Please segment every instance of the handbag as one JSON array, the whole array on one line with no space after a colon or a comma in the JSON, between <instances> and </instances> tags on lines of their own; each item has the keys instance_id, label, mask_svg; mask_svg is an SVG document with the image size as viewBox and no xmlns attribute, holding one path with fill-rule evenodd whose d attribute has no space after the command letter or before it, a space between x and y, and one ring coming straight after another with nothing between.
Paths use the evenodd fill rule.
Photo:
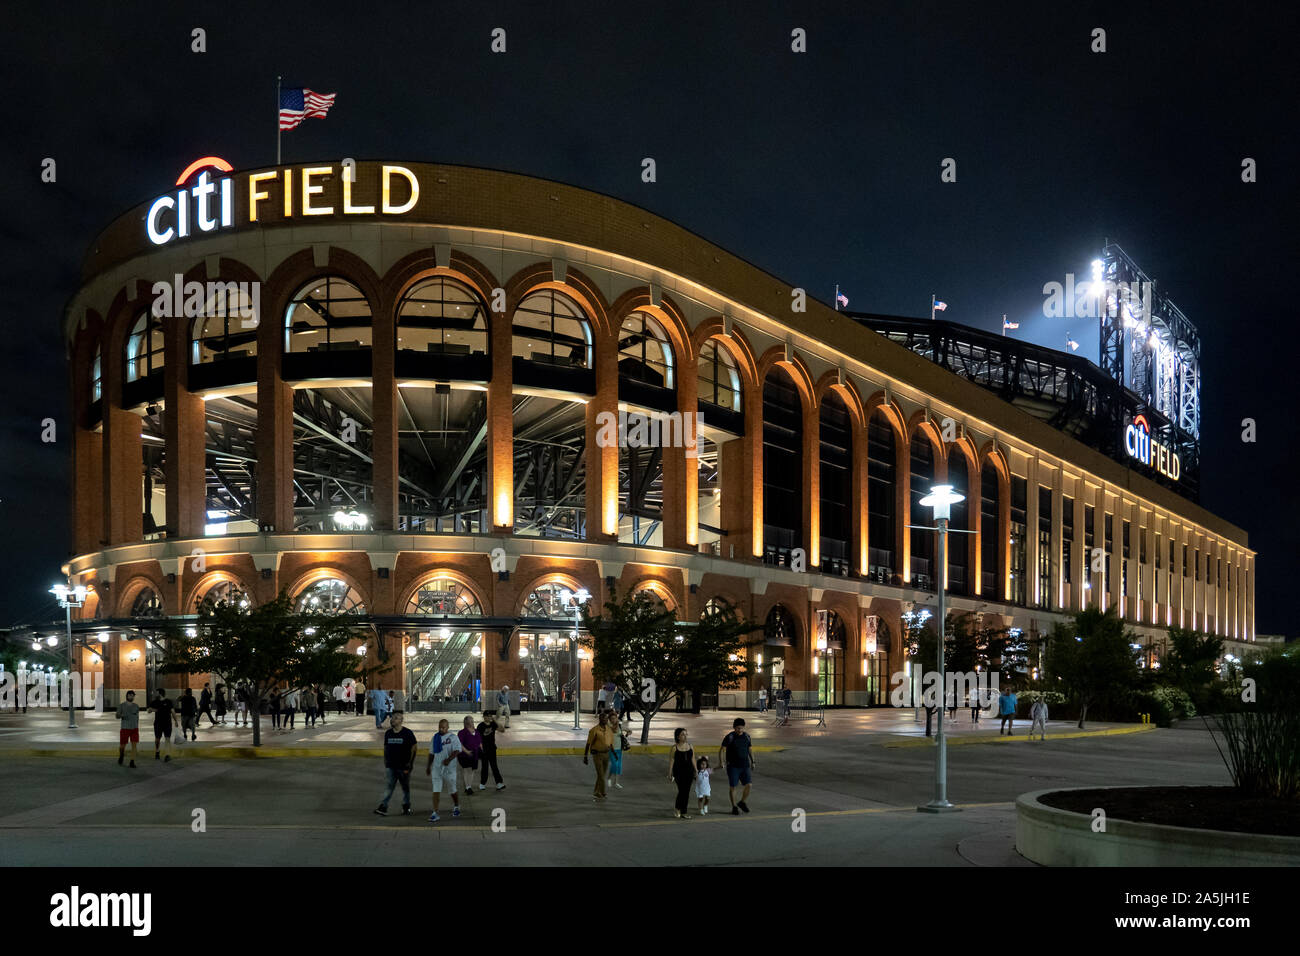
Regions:
<instances>
[{"instance_id":1,"label":"handbag","mask_svg":"<svg viewBox=\"0 0 1300 956\"><path fill-rule=\"evenodd\" d=\"M621 736L621 750L626 751L630 750L632 746L629 741L628 735L624 732Z\"/></svg>"}]
</instances>

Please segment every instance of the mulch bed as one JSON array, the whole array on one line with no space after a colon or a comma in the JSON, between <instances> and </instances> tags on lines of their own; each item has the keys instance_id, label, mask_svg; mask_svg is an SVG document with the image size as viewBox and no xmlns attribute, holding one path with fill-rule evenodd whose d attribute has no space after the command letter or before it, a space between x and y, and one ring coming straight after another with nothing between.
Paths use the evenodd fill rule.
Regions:
<instances>
[{"instance_id":1,"label":"mulch bed","mask_svg":"<svg viewBox=\"0 0 1300 956\"><path fill-rule=\"evenodd\" d=\"M1146 787L1063 791L1048 793L1039 798L1042 803L1055 808L1088 814L1100 806L1110 818L1134 822L1269 835L1300 836L1300 801L1242 797L1233 787Z\"/></svg>"}]
</instances>

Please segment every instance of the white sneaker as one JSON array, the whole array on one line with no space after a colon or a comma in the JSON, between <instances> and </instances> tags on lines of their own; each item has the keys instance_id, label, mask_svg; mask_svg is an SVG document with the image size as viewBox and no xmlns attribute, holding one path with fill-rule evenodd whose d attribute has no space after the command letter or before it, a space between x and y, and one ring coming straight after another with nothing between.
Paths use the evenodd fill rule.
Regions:
<instances>
[{"instance_id":1,"label":"white sneaker","mask_svg":"<svg viewBox=\"0 0 1300 956\"><path fill-rule=\"evenodd\" d=\"M703 816L708 814L708 808L709 807L705 806L701 808L700 812Z\"/></svg>"},{"instance_id":2,"label":"white sneaker","mask_svg":"<svg viewBox=\"0 0 1300 956\"><path fill-rule=\"evenodd\" d=\"M486 789L486 785L481 783L478 789L481 791Z\"/></svg>"},{"instance_id":3,"label":"white sneaker","mask_svg":"<svg viewBox=\"0 0 1300 956\"><path fill-rule=\"evenodd\" d=\"M607 779L607 787L612 786L613 782L612 777L608 778Z\"/></svg>"},{"instance_id":4,"label":"white sneaker","mask_svg":"<svg viewBox=\"0 0 1300 956\"><path fill-rule=\"evenodd\" d=\"M622 783L616 782L615 781L614 786L618 789L623 789Z\"/></svg>"}]
</instances>

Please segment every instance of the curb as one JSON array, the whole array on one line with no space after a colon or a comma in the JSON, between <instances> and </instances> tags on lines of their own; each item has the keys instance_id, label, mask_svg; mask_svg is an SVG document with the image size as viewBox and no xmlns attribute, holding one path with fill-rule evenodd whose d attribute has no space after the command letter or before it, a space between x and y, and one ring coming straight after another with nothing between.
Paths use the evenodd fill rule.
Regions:
<instances>
[{"instance_id":1,"label":"curb","mask_svg":"<svg viewBox=\"0 0 1300 956\"><path fill-rule=\"evenodd\" d=\"M1154 724L1138 724L1132 726L1091 731L1075 731L1050 735L1047 740L1058 740L1123 735L1150 732L1159 728ZM947 746L1025 742L1032 740L1028 735L1018 736L1001 735L995 736L961 737L946 737ZM921 737L888 742L881 745L887 748L900 748L933 746L936 739Z\"/></svg>"}]
</instances>

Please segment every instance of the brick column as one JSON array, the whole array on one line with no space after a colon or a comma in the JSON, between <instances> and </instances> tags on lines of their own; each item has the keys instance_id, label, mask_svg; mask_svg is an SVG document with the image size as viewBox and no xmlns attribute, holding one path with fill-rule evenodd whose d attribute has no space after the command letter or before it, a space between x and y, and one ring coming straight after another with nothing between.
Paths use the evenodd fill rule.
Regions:
<instances>
[{"instance_id":1,"label":"brick column","mask_svg":"<svg viewBox=\"0 0 1300 956\"><path fill-rule=\"evenodd\" d=\"M99 550L105 534L102 509L104 492L103 472L104 458L102 434L82 427L83 413L78 410L73 440L74 480L73 517L72 521L74 553L85 554ZM75 409L82 408L74 404Z\"/></svg>"},{"instance_id":2,"label":"brick column","mask_svg":"<svg viewBox=\"0 0 1300 956\"><path fill-rule=\"evenodd\" d=\"M815 404L803 407L802 436L802 501L803 546L806 551L809 571L817 571L820 567L820 443L819 414Z\"/></svg>"},{"instance_id":3,"label":"brick column","mask_svg":"<svg viewBox=\"0 0 1300 956\"><path fill-rule=\"evenodd\" d=\"M104 482L103 489L104 538L112 545L139 542L143 536L143 467L141 429L142 421L139 416L121 408L120 401L124 370L119 347L110 350L106 348L103 356L104 388L102 407L104 428L102 445Z\"/></svg>"},{"instance_id":4,"label":"brick column","mask_svg":"<svg viewBox=\"0 0 1300 956\"><path fill-rule=\"evenodd\" d=\"M487 395L487 466L490 496L488 501L491 530L497 532L512 532L514 524L513 441L513 352L512 321L516 301L510 301L505 313L490 313L490 338L491 372ZM587 467L591 468L591 456L588 450ZM588 530L591 528L591 516L588 510Z\"/></svg>"},{"instance_id":5,"label":"brick column","mask_svg":"<svg viewBox=\"0 0 1300 956\"><path fill-rule=\"evenodd\" d=\"M742 560L761 555L763 544L762 528L763 516L762 492L763 474L762 443L763 439L762 390L760 386L747 388L742 398L746 433L740 438L726 442L721 448L722 468L725 484L722 496L723 525L728 533L722 544L722 556Z\"/></svg>"},{"instance_id":6,"label":"brick column","mask_svg":"<svg viewBox=\"0 0 1300 956\"><path fill-rule=\"evenodd\" d=\"M398 397L395 369L396 328L395 303L386 295L372 317L372 461L373 503L372 527L376 530L393 530L397 526L399 507L398 480Z\"/></svg>"},{"instance_id":7,"label":"brick column","mask_svg":"<svg viewBox=\"0 0 1300 956\"><path fill-rule=\"evenodd\" d=\"M586 536L588 541L616 541L618 533L618 485L619 449L617 440L602 448L596 443L599 427L597 416L601 411L618 414L617 335L596 332L594 344L596 381L596 396L586 406Z\"/></svg>"},{"instance_id":8,"label":"brick column","mask_svg":"<svg viewBox=\"0 0 1300 956\"><path fill-rule=\"evenodd\" d=\"M676 391L677 409L683 428L661 427L663 475L663 543L666 548L682 549L693 547L698 540L698 458L687 456L687 450L682 443L694 430L686 425L698 417L698 380L693 369L682 368L679 363L676 376Z\"/></svg>"},{"instance_id":9,"label":"brick column","mask_svg":"<svg viewBox=\"0 0 1300 956\"><path fill-rule=\"evenodd\" d=\"M206 415L203 399L188 390L190 319L182 317L165 324L164 412L166 525L169 535L180 538L203 537L206 523Z\"/></svg>"},{"instance_id":10,"label":"brick column","mask_svg":"<svg viewBox=\"0 0 1300 956\"><path fill-rule=\"evenodd\" d=\"M1063 593L1063 517L1064 501L1062 468L1054 468L1051 492L1052 512L1050 534L1051 548L1049 582L1051 592L1046 603L1049 608L1061 609L1069 606L1069 596Z\"/></svg>"}]
</instances>

